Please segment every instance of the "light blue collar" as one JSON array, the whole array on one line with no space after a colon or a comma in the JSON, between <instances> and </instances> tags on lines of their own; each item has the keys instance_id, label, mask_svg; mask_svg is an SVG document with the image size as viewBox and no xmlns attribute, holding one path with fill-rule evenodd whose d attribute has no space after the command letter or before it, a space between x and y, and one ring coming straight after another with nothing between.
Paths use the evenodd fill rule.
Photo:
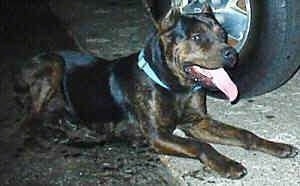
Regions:
<instances>
[{"instance_id":1,"label":"light blue collar","mask_svg":"<svg viewBox=\"0 0 300 186\"><path fill-rule=\"evenodd\" d=\"M151 79L156 83L162 87L168 90L170 90L170 88L163 82L162 82L156 74L151 68L148 62L145 60L144 55L144 50L141 50L138 57L138 67L143 70L150 79Z\"/></svg>"},{"instance_id":2,"label":"light blue collar","mask_svg":"<svg viewBox=\"0 0 300 186\"><path fill-rule=\"evenodd\" d=\"M169 86L168 86L163 82L162 82L156 74L151 68L148 62L145 60L144 55L144 50L141 50L138 57L138 67L144 71L148 77L154 81L156 83L162 87L168 90L171 90ZM201 85L195 85L192 87L192 91L195 92L199 91L203 88L202 87Z\"/></svg>"}]
</instances>

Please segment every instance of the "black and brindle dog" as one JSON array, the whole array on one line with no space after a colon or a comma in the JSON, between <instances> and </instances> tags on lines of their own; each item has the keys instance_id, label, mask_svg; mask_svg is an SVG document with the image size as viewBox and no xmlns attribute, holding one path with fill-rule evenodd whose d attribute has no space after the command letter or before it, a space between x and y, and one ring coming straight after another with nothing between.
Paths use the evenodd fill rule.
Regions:
<instances>
[{"instance_id":1,"label":"black and brindle dog","mask_svg":"<svg viewBox=\"0 0 300 186\"><path fill-rule=\"evenodd\" d=\"M163 19L155 23L156 31L149 38L144 49L139 55L135 54L112 62L73 52L56 52L36 57L30 67L24 69L22 74L24 82L28 85L32 102L31 113L27 118L27 122L38 117L46 117L66 108L74 117L78 117L81 121L96 122L102 125L127 119L129 123L137 125L151 147L161 153L198 159L204 164L225 177L235 179L243 177L247 172L241 164L217 152L209 143L213 143L238 146L248 149L261 151L282 158L294 157L297 153L297 149L287 144L273 142L263 139L248 131L230 126L214 120L207 115L206 102L206 90L220 90L232 102L238 97L238 89L227 74L224 69L233 67L237 61L237 52L226 43L227 37L226 33L216 20L209 6L204 6L201 14L184 16L175 8L171 9ZM182 128L189 137L185 138L179 137L172 134L176 127ZM89 61L89 63L83 63L79 61Z\"/></svg>"}]
</instances>

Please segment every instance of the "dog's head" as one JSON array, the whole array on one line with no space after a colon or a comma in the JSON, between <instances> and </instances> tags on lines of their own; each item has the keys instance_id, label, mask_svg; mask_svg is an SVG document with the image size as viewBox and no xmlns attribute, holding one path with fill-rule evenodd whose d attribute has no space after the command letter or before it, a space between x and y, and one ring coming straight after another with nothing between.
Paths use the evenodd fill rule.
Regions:
<instances>
[{"instance_id":1,"label":"dog's head","mask_svg":"<svg viewBox=\"0 0 300 186\"><path fill-rule=\"evenodd\" d=\"M156 22L156 26L158 30L161 41L163 45L167 64L173 75L177 77L181 85L186 86L193 86L196 84L201 84L201 86L212 90L217 89L221 90L228 98L231 101L235 100L238 94L237 88L223 68L232 68L237 62L238 55L234 48L230 47L227 43L227 34L215 18L211 9L208 5L204 5L201 12L202 13L190 15L181 15L179 9L174 8L169 11L161 20Z\"/></svg>"}]
</instances>

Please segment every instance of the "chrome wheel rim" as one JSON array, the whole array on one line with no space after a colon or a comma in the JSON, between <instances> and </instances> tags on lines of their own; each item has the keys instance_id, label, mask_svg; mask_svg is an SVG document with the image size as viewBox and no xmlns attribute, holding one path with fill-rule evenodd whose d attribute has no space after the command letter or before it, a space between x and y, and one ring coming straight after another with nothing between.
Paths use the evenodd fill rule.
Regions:
<instances>
[{"instance_id":1,"label":"chrome wheel rim","mask_svg":"<svg viewBox=\"0 0 300 186\"><path fill-rule=\"evenodd\" d=\"M219 22L224 28L228 34L229 39L229 43L234 46L237 50L237 51L241 51L245 44L247 40L249 34L251 21L251 13L250 0L210 0L210 3L215 13L216 18Z\"/></svg>"}]
</instances>

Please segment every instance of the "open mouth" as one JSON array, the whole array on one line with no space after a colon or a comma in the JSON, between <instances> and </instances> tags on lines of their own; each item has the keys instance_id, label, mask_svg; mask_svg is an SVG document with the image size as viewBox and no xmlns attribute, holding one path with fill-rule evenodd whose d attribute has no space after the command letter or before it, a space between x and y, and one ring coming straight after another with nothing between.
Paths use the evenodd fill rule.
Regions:
<instances>
[{"instance_id":1,"label":"open mouth","mask_svg":"<svg viewBox=\"0 0 300 186\"><path fill-rule=\"evenodd\" d=\"M184 65L184 70L187 75L188 79L192 80L195 83L199 83L205 87L210 88L216 88L224 93L229 100L229 101L233 102L238 96L238 91L237 87L233 81L231 79L227 73L223 68L213 69L206 69L197 65L194 64Z\"/></svg>"}]
</instances>

